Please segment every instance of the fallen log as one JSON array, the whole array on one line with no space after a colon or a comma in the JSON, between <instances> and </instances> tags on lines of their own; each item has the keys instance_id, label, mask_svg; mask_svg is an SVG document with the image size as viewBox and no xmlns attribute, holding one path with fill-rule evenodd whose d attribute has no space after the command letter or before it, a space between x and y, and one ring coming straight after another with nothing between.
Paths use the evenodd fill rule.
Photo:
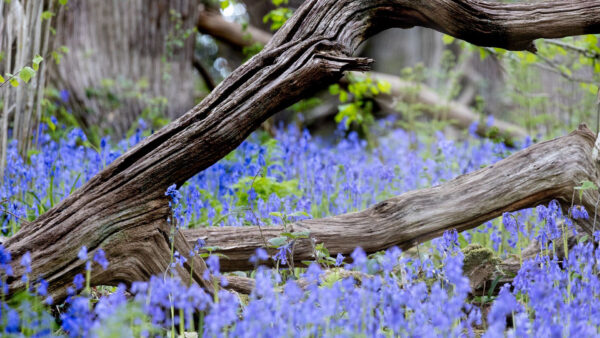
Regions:
<instances>
[{"instance_id":1,"label":"fallen log","mask_svg":"<svg viewBox=\"0 0 600 338\"><path fill-rule=\"evenodd\" d=\"M439 236L445 231L455 229L459 232L473 228L504 213L537 206L555 199L566 209L571 207L574 188L584 181L598 182L598 166L592 157L595 135L583 124L579 129L566 136L537 144L516 153L492 165L433 187L409 192L376 204L362 211L325 218L300 221L287 226L288 231L309 231L310 239L297 239L293 257L297 264L304 260L314 259L311 239L318 243L323 243L332 255L350 253L359 245L369 254L395 246L405 249ZM220 262L223 271L248 270L254 268L247 259L269 239L280 236L284 229L279 226L247 227L212 227L184 230L184 236L191 244L200 238L204 239L208 246L221 248L216 251L229 257ZM592 216L599 195L597 191L585 190L581 202ZM593 226L593 218L579 223L582 229L591 234Z\"/></svg>"},{"instance_id":2,"label":"fallen log","mask_svg":"<svg viewBox=\"0 0 600 338\"><path fill-rule=\"evenodd\" d=\"M96 268L91 273L91 285L113 285L147 279L152 275L163 273L171 263L170 246L186 257L191 248L180 231L172 230L167 220L171 212L165 192L173 183L179 186L195 174L207 168L233 150L268 117L319 89L336 81L348 70L368 70L372 60L354 57L353 53L362 41L379 31L392 27L409 28L418 25L434 29L475 44L518 50L534 50L533 39L600 32L600 2L592 0L519 4L464 0L307 0L274 36L262 51L232 73L199 104L183 116L146 139L117 159L68 197L7 240L5 246L13 255L12 266L16 277L25 272L18 262L27 251L31 252L32 281L41 276L49 282L48 291L58 302L66 297L66 289L75 275L84 271L85 263L77 258L78 249L85 244L92 256L99 247L106 251L110 264L106 271ZM365 212L330 219L327 224L343 231L347 242L358 246L370 236L374 243L365 246L366 251L395 243L402 245L431 238L444 230L438 225L442 220L455 219L454 223L446 223L461 230L482 222L487 217L512 208L522 207L572 188L575 182L596 172L584 157L573 156L580 161L562 168L582 166L588 174L567 178L554 170L557 176L550 182L519 173L541 174L540 169L549 170L562 159L545 143L545 152L556 155L541 167L533 167L522 160L514 163L520 167L496 164L504 170L482 171L469 177L479 184L514 175L520 177L518 199L501 195L511 191L502 186L490 185L488 193L475 186L460 186L474 182L463 178L454 179L451 189L456 191L443 197L461 200L460 193L478 188L481 193L473 203L484 201L485 216L476 210L459 211L473 216L467 221L454 210L443 209L454 204L437 196L439 186L379 204ZM189 259L183 268L177 267L177 273L189 281L190 264L195 264L193 280L211 292L211 285L201 277L207 266L197 256ZM400 217L407 223L419 228L406 229L402 237L376 227L372 233L357 233L354 228L364 228L364 222L374 225L388 223L398 226L394 218ZM570 153L590 149L582 146L589 132L577 132L575 137L564 138L562 149ZM12 277L7 280L10 294L26 287L20 278ZM320 220L311 220L295 226L295 230L316 228ZM425 213L430 213L431 219L415 221ZM339 244L330 248L341 253L343 246ZM319 240L332 241L326 232ZM538 185L527 184L528 179Z\"/></svg>"}]
</instances>

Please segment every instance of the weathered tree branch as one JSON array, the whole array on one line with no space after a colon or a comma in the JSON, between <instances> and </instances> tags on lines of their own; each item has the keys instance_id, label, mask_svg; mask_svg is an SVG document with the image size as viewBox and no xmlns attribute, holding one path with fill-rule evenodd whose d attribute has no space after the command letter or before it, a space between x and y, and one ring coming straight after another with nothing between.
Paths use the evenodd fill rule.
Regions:
<instances>
[{"instance_id":1,"label":"weathered tree branch","mask_svg":"<svg viewBox=\"0 0 600 338\"><path fill-rule=\"evenodd\" d=\"M465 105L454 101L445 102L437 93L424 84L419 84L404 80L396 76L371 71L370 76L378 81L386 81L391 84L391 95L383 94L377 96L376 100L380 107L389 112L395 112L398 101L405 101L425 104L423 112L432 117L450 120L453 125L465 129L475 122L479 121L480 116ZM273 35L249 25L246 31L254 33L246 34L241 25L227 21L219 14L201 10L197 26L200 31L213 36L238 48L249 46L255 43L266 44ZM527 136L527 132L521 127L501 120L496 120L494 125L498 130L499 134L510 140L522 140ZM489 128L482 122L476 131L480 136L488 136ZM354 76L359 78L365 77L355 72ZM418 88L417 93L413 91Z\"/></svg>"},{"instance_id":2,"label":"weathered tree branch","mask_svg":"<svg viewBox=\"0 0 600 338\"><path fill-rule=\"evenodd\" d=\"M349 254L358 246L362 247L368 254L396 246L405 249L439 236L445 231L453 229L460 231L471 229L504 213L534 206L556 199L566 208L571 206L574 188L584 180L598 182L598 168L592 157L595 136L586 126L567 136L534 145L490 166L434 187L408 192L377 204L362 211L325 218L301 221L287 226L295 231L308 231L317 243L323 243L333 255L338 253ZM221 248L218 252L230 257L221 261L221 268L226 271L253 269L248 260L257 248L264 246L265 240L279 236L283 229L277 226L262 227L262 232L256 227L212 227L184 230L185 237L191 244L199 238L206 239L207 245ZM312 259L313 249L307 238L296 243L294 258L297 262ZM582 203L592 215L599 194L595 191L586 191ZM582 228L591 233L593 224L587 221L580 224Z\"/></svg>"},{"instance_id":3,"label":"weathered tree branch","mask_svg":"<svg viewBox=\"0 0 600 338\"><path fill-rule=\"evenodd\" d=\"M469 128L472 123L480 121L481 116L473 111L465 105L455 101L448 101L443 99L434 91L424 84L420 84L404 80L398 77L382 73L371 72L370 75L373 79L380 81L387 81L391 86L391 94L381 94L377 96L375 100L382 108L392 111L396 111L396 107L400 101L415 103L419 103L423 105L422 111L432 117L442 120L449 120L452 125L465 129ZM503 136L508 140L523 140L528 134L524 128L496 118L492 127L497 128L499 136ZM491 130L485 123L479 123L476 131L478 135L486 137Z\"/></svg>"},{"instance_id":4,"label":"weathered tree branch","mask_svg":"<svg viewBox=\"0 0 600 338\"><path fill-rule=\"evenodd\" d=\"M346 70L367 70L371 60L353 57L352 53L363 40L387 27L407 28L418 25L432 28L479 45L533 50L533 39L600 32L600 2L593 0L515 4L468 0L309 0L303 4L260 53L232 73L197 106L180 118L146 139L105 168L74 193L9 239L5 244L14 257L13 269L17 277L25 271L18 263L25 252L31 251L33 278L44 277L50 284L49 293L59 300L66 296L65 288L76 274L84 271L84 263L77 259L77 251L85 244L93 254L99 246L106 250L111 263L107 271L92 270L92 285L129 283L163 272L170 262L169 227L166 221L169 211L165 190L172 184L180 185L197 173L213 164L235 148L269 116L320 88L338 80ZM374 244L365 245L366 251L393 244L407 245L412 241L422 241L440 234L444 229L430 225L443 222L461 231L503 211L523 207L552 196L563 196L582 177L555 176L551 182L538 179L544 170L550 170L565 157L556 154L541 166L534 166L524 160L515 162L516 167L498 164L475 174L454 180L445 190L448 194L440 199L440 187L410 193L362 212L339 218L332 218L329 224L344 231L348 243L359 245L366 236L372 238ZM461 185L473 182L490 184L476 196L486 209L485 218L480 211L446 209L455 205L451 200L468 202L458 192L466 192ZM369 225L396 224L397 217L402 216L404 224L415 226L399 237L376 226L372 233L357 233L352 228L361 226L365 215L370 216ZM575 136L561 139L566 152L588 154L590 147L581 147L591 136L585 132L577 132ZM489 183L514 175L521 178L517 192ZM596 175L594 169L581 156L577 162L564 163L563 169L581 166L585 177ZM175 231L175 249L186 256L190 248L180 231ZM203 261L188 260L197 265L195 280L209 290L211 286L199 277L205 268ZM316 228L321 221L313 220L297 224L295 230ZM23 288L25 283L14 277L9 282L10 293ZM550 154L554 143L545 143L540 146ZM526 152L516 157L536 163ZM331 246L333 252L345 250L343 246ZM324 232L319 240L331 242ZM432 215L425 222L421 217L425 213ZM185 267L178 272L186 276Z\"/></svg>"},{"instance_id":5,"label":"weathered tree branch","mask_svg":"<svg viewBox=\"0 0 600 338\"><path fill-rule=\"evenodd\" d=\"M270 33L250 25L244 30L244 27L240 24L225 20L221 14L219 13L204 9L202 5L200 8L197 24L198 31L202 33L208 34L233 46L239 49L250 46L256 43L266 45L272 36Z\"/></svg>"}]
</instances>

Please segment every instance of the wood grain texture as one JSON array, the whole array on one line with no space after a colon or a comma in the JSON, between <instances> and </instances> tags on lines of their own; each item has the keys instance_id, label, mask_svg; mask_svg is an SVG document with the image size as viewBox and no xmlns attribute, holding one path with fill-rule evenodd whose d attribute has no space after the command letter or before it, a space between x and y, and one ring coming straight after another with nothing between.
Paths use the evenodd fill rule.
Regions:
<instances>
[{"instance_id":1,"label":"wood grain texture","mask_svg":"<svg viewBox=\"0 0 600 338\"><path fill-rule=\"evenodd\" d=\"M169 211L165 190L172 184L180 185L197 173L213 164L234 149L269 116L337 80L348 70L368 70L371 60L353 57L352 53L360 43L373 34L387 28L421 26L430 27L477 44L515 49L531 49L532 39L600 32L600 2L592 0L514 4L467 0L311 0L305 2L259 54L237 69L200 103L183 116L146 139L117 159L62 202L22 229L4 244L13 255L15 275L20 276L24 269L17 263L25 252L31 251L33 278L44 277L50 284L49 291L58 301L66 296L65 287L77 273L84 271L84 263L77 259L77 252L83 244L93 253L99 246L107 251L110 267L105 271L95 268L92 273L92 285L128 283L162 273L169 263L167 218ZM497 164L495 170L480 171L469 179L459 178L443 190L439 187L407 194L359 213L329 220L328 224L346 235L345 242L357 245L367 238L374 244L364 244L366 250L394 244L407 245L415 241L422 241L442 233L439 223L462 230L482 222L490 215L539 202L572 187L582 177L548 176L543 180L538 175L560 163L563 170L581 166L591 175L592 168L582 155L576 162L563 163L561 154L549 151L559 143L543 143L545 152L555 155L541 166L530 165L535 159L523 152L517 166ZM561 139L561 149L568 154L591 149L578 140L591 138L588 133L578 132L580 136ZM464 201L465 189L478 189L477 205L486 211L447 209ZM512 188L491 183L485 189L463 185L473 181L489 183L512 176L519 177ZM187 257L189 245L177 231L175 249ZM385 222L395 227L409 225L400 236L384 231ZM9 280L11 293L24 287L23 282L17 278ZM320 219L297 224L296 229L316 227ZM200 266L194 270L201 274L205 266L201 260L193 260ZM329 243L331 234L324 233L319 240ZM208 283L195 276L196 281L210 290ZM331 246L331 252L344 251L342 246ZM359 232L354 229L365 229L365 225L371 226L367 232ZM516 175L525 172L534 176ZM465 221L465 212L471 216Z\"/></svg>"},{"instance_id":2,"label":"wood grain texture","mask_svg":"<svg viewBox=\"0 0 600 338\"><path fill-rule=\"evenodd\" d=\"M411 191L379 203L362 211L325 218L301 221L287 227L293 231L308 231L316 243L323 243L333 256L338 253L349 254L358 246L362 247L368 254L396 246L405 249L442 235L444 231L455 229L459 232L473 228L504 213L534 206L556 199L567 209L571 204L574 188L584 180L598 182L598 168L592 159L592 152L595 136L587 127L583 127L567 136L534 145L492 165L431 188ZM184 235L191 244L199 238L205 239L208 246L217 246L221 248L218 252L230 257L221 261L221 268L226 271L247 270L254 268L247 260L268 239L280 236L283 227L263 226L261 230L256 227L213 227L184 230ZM313 252L309 238L296 241L294 259L298 262L313 259ZM596 191L586 191L583 201L587 210L593 215L594 203L599 196ZM578 224L590 234L593 225L588 221Z\"/></svg>"},{"instance_id":3,"label":"wood grain texture","mask_svg":"<svg viewBox=\"0 0 600 338\"><path fill-rule=\"evenodd\" d=\"M474 112L467 106L459 102L446 100L438 95L435 91L424 84L408 81L396 76L378 72L370 72L369 76L373 79L379 81L385 81L391 85L391 94L379 94L375 99L381 109L392 114L397 113L398 102L420 103L424 105L422 109L424 113L435 118L451 121L452 125L465 129L469 128L472 123L480 121L480 115ZM201 8L197 25L199 31L208 34L237 48L241 49L256 43L264 45L268 43L273 35L249 24L245 31L241 25L226 20L218 13ZM498 132L496 136L500 136L509 142L525 139L528 134L522 127L508 122L496 119L494 125ZM490 129L484 123L479 123L476 133L484 138L489 135ZM352 74L355 78L360 79L366 77L354 71Z\"/></svg>"},{"instance_id":4,"label":"wood grain texture","mask_svg":"<svg viewBox=\"0 0 600 338\"><path fill-rule=\"evenodd\" d=\"M173 120L194 106L195 83L196 79L192 63L195 45L195 33L184 39L184 32L193 29L196 22L199 0L154 0L150 2L142 0L109 1L103 0L72 0L58 11L54 48L67 47L69 52L65 53L60 64L52 64L50 71L51 81L58 87L69 91L68 105L74 108L73 114L84 129L98 127L100 131L109 130L122 137L140 117L144 109L151 105L151 99L165 98L169 102L162 107L154 103L154 108Z\"/></svg>"}]
</instances>

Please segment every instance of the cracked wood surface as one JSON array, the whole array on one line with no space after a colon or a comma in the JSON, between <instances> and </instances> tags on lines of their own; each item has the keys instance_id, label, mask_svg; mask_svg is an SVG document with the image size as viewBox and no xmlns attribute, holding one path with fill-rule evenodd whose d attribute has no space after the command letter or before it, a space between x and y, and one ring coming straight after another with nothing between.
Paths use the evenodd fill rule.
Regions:
<instances>
[{"instance_id":1,"label":"cracked wood surface","mask_svg":"<svg viewBox=\"0 0 600 338\"><path fill-rule=\"evenodd\" d=\"M533 145L481 170L463 175L437 186L408 192L376 204L362 211L318 219L300 221L287 226L294 231L308 231L317 243L323 243L334 257L337 253L350 254L359 245L369 254L395 246L405 249L442 235L444 231L455 229L460 232L476 227L505 213L531 207L556 199L566 210L571 205L574 187L587 180L598 183L598 168L592 157L595 135L584 125L567 136ZM264 246L264 241L279 236L283 229L279 226L247 227L212 227L183 230L188 242L193 243L199 238L205 239L208 245L221 247L218 252L230 257L221 261L221 270L228 271L253 269L248 260L257 248ZM309 239L301 239L296 242L294 260L298 263L312 259L312 247ZM598 192L585 190L583 204L592 216L595 202L598 198ZM592 220L577 223L589 234L592 230Z\"/></svg>"},{"instance_id":2,"label":"cracked wood surface","mask_svg":"<svg viewBox=\"0 0 600 338\"><path fill-rule=\"evenodd\" d=\"M189 178L213 164L234 149L269 116L337 80L348 70L368 70L371 60L353 57L352 53L365 38L387 28L425 26L482 46L493 46L516 50L533 50L533 39L600 32L600 1L594 0L521 4L503 4L490 1L455 0L310 0L303 4L260 53L234 71L206 98L183 116L146 139L113 162L71 195L10 238L5 244L13 256L13 268L16 276L21 276L23 269L18 263L25 252L31 251L33 278L43 277L50 283L49 292L57 301L66 297L66 287L76 274L84 271L84 262L77 260L77 252L82 245L89 247L91 256L99 246L106 250L110 265L107 271L96 268L92 271L92 285L127 283L147 279L152 275L162 273L170 261L167 218L170 213L164 191L172 184L182 185ZM387 245L393 242L393 234L386 234L375 228L372 232L359 234L351 230L355 225L348 222L362 221L358 214L346 217L336 225L349 231L346 242L359 244L359 240L370 237ZM421 192L411 192L413 202L436 204L409 206L414 211L432 210L436 221L450 217L457 211L438 209L448 206L449 201L420 197ZM401 215L412 218L397 202L379 204L367 212L374 218L369 224L391 221ZM412 229L419 241L442 233L427 222L416 222L423 229ZM195 280L210 291L211 285L199 277L206 267L201 259L194 258L186 264L197 264ZM175 249L187 256L190 248L180 232L175 233ZM18 278L10 278L10 292L24 288L24 283ZM524 206L547 195L533 194L513 207ZM553 192L565 189L564 185L545 182L547 190ZM499 177L524 169L506 167L504 173L496 172ZM485 197L499 197L503 187L488 187L495 192ZM296 227L310 228L320 221L312 219ZM471 225L458 223L452 225L461 228ZM178 270L181 275L186 276L186 268ZM468 183L459 177L454 183ZM391 218L382 217L387 213L396 214Z\"/></svg>"}]
</instances>

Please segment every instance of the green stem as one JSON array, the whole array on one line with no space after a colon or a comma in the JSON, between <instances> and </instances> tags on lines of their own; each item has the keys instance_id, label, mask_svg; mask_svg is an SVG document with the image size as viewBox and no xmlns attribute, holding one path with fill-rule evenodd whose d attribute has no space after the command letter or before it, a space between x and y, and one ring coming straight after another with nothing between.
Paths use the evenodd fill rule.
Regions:
<instances>
[{"instance_id":1,"label":"green stem","mask_svg":"<svg viewBox=\"0 0 600 338\"><path fill-rule=\"evenodd\" d=\"M90 286L91 282L90 283L91 277L91 269L86 269L86 281L85 292L89 295L91 294L91 290Z\"/></svg>"},{"instance_id":2,"label":"green stem","mask_svg":"<svg viewBox=\"0 0 600 338\"><path fill-rule=\"evenodd\" d=\"M184 312L183 308L180 308L179 310L179 314L180 320L179 325L180 335L183 336L184 336L185 329L184 318Z\"/></svg>"}]
</instances>

